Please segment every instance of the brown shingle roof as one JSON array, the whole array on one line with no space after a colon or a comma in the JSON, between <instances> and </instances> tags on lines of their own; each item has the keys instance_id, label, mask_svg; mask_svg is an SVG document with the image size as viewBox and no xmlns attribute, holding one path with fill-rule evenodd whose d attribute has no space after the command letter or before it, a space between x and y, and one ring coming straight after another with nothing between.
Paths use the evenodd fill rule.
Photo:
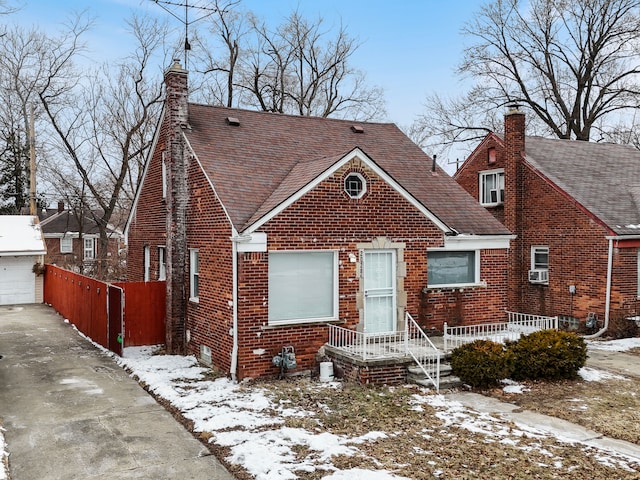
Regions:
<instances>
[{"instance_id":1,"label":"brown shingle roof","mask_svg":"<svg viewBox=\"0 0 640 480\"><path fill-rule=\"evenodd\" d=\"M630 146L569 140L548 139L537 137L527 137L525 146L526 150L526 161L596 216L618 235L640 235L640 151Z\"/></svg>"},{"instance_id":2,"label":"brown shingle roof","mask_svg":"<svg viewBox=\"0 0 640 480\"><path fill-rule=\"evenodd\" d=\"M474 200L448 175L438 167L438 175L431 174L431 159L393 124L381 123L359 123L364 133L354 133L351 121L289 115L189 104L189 122L191 129L185 132L190 144L228 212L235 227L240 231L258 218L266 214L355 148L360 148L374 162L420 203L449 227L460 233L482 235L509 234L505 227ZM239 126L228 125L227 117L238 118Z\"/></svg>"}]
</instances>

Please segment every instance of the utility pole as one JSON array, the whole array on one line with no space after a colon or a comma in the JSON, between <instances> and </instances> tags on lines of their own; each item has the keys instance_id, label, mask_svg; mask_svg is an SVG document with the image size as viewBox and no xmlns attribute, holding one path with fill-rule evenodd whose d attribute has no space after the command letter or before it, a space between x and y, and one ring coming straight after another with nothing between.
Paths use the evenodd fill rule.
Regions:
<instances>
[{"instance_id":1,"label":"utility pole","mask_svg":"<svg viewBox=\"0 0 640 480\"><path fill-rule=\"evenodd\" d=\"M36 196L36 172L35 149L35 138L34 115L34 107L32 103L30 114L29 142L30 152L30 192L29 196L30 200L30 215L34 216L37 215Z\"/></svg>"}]
</instances>

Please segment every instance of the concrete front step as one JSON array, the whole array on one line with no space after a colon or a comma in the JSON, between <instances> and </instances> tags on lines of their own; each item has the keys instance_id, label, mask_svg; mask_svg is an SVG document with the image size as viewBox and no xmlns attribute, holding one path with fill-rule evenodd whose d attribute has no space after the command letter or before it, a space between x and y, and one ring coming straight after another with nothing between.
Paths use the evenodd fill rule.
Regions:
<instances>
[{"instance_id":1,"label":"concrete front step","mask_svg":"<svg viewBox=\"0 0 640 480\"><path fill-rule=\"evenodd\" d=\"M463 385L463 382L457 377L452 374L452 370L449 363L440 363L440 390L445 390L457 388ZM407 382L412 383L431 388L434 386L424 373L420 367L416 365L412 365L407 368Z\"/></svg>"}]
</instances>

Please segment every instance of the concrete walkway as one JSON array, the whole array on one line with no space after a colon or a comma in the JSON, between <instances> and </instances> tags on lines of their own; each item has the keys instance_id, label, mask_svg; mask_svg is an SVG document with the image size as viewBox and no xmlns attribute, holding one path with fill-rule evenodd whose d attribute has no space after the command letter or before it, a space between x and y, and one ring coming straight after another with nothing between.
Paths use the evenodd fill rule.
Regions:
<instances>
[{"instance_id":1,"label":"concrete walkway","mask_svg":"<svg viewBox=\"0 0 640 480\"><path fill-rule=\"evenodd\" d=\"M4 357L0 362L0 416L3 420L9 458L11 480L122 479L162 479L229 480L234 479L206 448L106 355L84 340L49 307L42 305L0 307L0 352Z\"/></svg>"},{"instance_id":2,"label":"concrete walkway","mask_svg":"<svg viewBox=\"0 0 640 480\"><path fill-rule=\"evenodd\" d=\"M625 441L611 438L576 424L554 417L523 409L513 404L502 402L494 398L470 392L453 392L445 395L449 399L460 402L466 407L482 413L486 413L519 424L525 425L547 433L565 441L575 442L624 455L640 463L640 445ZM588 349L587 367L623 375L640 378L640 357L622 352L614 352Z\"/></svg>"}]
</instances>

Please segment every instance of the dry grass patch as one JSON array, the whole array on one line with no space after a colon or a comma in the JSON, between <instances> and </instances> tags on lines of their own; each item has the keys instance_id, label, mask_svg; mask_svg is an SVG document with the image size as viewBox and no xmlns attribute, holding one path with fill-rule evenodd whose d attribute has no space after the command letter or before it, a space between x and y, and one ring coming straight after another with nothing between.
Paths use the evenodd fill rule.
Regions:
<instances>
[{"instance_id":1,"label":"dry grass patch","mask_svg":"<svg viewBox=\"0 0 640 480\"><path fill-rule=\"evenodd\" d=\"M632 465L630 469L626 462L611 458L608 465L590 448L580 445L570 445L540 434L525 432L509 422L494 419L466 410L462 413L446 412L446 407L432 406L423 400L430 394L414 386L389 387L363 387L358 385L346 384L333 388L304 379L278 381L262 381L251 384L267 390L271 398L283 408L303 409L313 414L303 417L286 417L286 426L302 428L318 434L327 432L353 439L358 454L332 456L331 463L340 469L360 468L374 470L386 470L398 475L417 480L437 478L478 479L582 478L599 479L636 479L640 477L640 465ZM543 385L531 384L533 394L509 397L497 390L490 393L512 402L523 401L523 407L530 408L527 401L543 403ZM557 405L569 396L588 395L598 386L580 382L562 382L555 386L567 385L576 388L561 395L558 389ZM328 473L317 470L313 472L296 472L299 478L313 480L321 478ZM372 432L382 432L375 439L362 442L357 438ZM302 460L310 452L302 447L297 453Z\"/></svg>"},{"instance_id":2,"label":"dry grass patch","mask_svg":"<svg viewBox=\"0 0 640 480\"><path fill-rule=\"evenodd\" d=\"M492 389L484 393L530 410L564 419L591 429L606 436L631 442L640 445L640 379L612 379L590 382L579 379L575 380L554 382L521 382L528 388L521 394L509 394L500 389Z\"/></svg>"}]
</instances>

